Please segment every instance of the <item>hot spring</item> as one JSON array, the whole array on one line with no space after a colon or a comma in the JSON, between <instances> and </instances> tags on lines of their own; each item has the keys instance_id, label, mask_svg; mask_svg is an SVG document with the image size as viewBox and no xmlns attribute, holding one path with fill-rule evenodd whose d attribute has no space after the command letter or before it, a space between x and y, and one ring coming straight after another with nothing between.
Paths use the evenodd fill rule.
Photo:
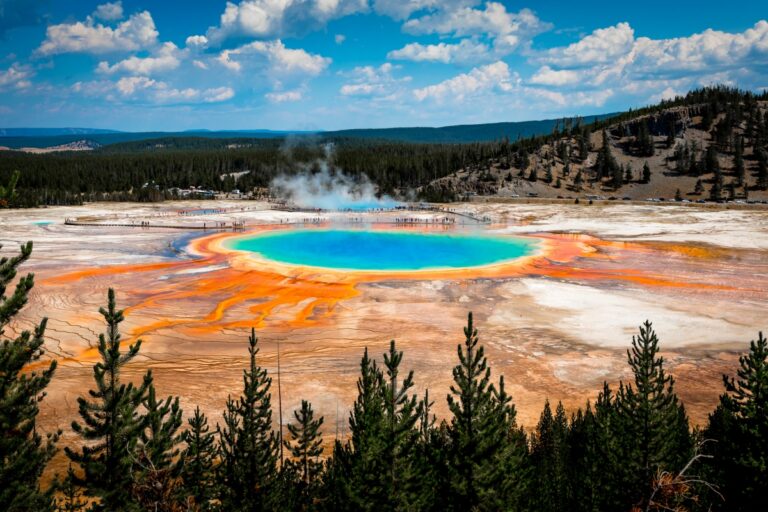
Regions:
<instances>
[{"instance_id":1,"label":"hot spring","mask_svg":"<svg viewBox=\"0 0 768 512\"><path fill-rule=\"evenodd\" d=\"M278 262L304 266L364 271L411 271L431 269L452 269L483 266L512 260L533 254L538 246L535 241L516 237L469 234L421 233L394 231L379 231L324 229L301 229L297 230L274 231L233 239L227 243L227 248L257 254L266 259Z\"/></svg>"}]
</instances>

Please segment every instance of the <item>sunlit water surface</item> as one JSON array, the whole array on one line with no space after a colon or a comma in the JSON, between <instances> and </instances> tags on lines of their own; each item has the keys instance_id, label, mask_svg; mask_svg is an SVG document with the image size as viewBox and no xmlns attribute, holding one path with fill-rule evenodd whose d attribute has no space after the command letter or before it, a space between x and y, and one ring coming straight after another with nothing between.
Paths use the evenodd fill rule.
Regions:
<instances>
[{"instance_id":1,"label":"sunlit water surface","mask_svg":"<svg viewBox=\"0 0 768 512\"><path fill-rule=\"evenodd\" d=\"M340 269L374 271L399 271L477 267L515 259L533 254L537 246L534 241L517 237L468 234L440 234L386 231L302 229L262 233L257 235L234 239L228 243L229 248L237 250L255 253L266 259L296 265Z\"/></svg>"}]
</instances>

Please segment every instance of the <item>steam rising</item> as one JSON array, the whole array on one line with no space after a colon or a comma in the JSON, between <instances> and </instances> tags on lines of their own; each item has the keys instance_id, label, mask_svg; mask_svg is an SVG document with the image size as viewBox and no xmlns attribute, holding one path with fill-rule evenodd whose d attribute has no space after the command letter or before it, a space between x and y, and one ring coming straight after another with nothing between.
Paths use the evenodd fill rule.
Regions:
<instances>
[{"instance_id":1,"label":"steam rising","mask_svg":"<svg viewBox=\"0 0 768 512\"><path fill-rule=\"evenodd\" d=\"M270 188L273 195L289 203L302 208L332 210L363 210L383 208L393 208L399 205L398 201L389 196L377 196L377 186L365 175L351 177L339 172L330 171L327 161L333 150L332 145L327 145L325 149L326 153L326 160L318 161L314 171L306 170L300 174L292 175L281 175L272 180Z\"/></svg>"}]
</instances>

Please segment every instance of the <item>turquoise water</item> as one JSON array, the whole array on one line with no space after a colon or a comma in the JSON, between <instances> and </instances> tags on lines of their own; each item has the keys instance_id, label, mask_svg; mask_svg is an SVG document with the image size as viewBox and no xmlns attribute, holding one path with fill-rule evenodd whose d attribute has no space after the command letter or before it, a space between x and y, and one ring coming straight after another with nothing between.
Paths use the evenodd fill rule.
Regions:
<instances>
[{"instance_id":1,"label":"turquoise water","mask_svg":"<svg viewBox=\"0 0 768 512\"><path fill-rule=\"evenodd\" d=\"M445 269L475 267L513 259L531 254L537 246L534 242L519 238L504 236L411 233L405 232L349 230L321 230L317 229L270 232L232 240L227 245L232 249L256 253L267 259L296 265L355 270L382 270L386 271L405 270Z\"/></svg>"}]
</instances>

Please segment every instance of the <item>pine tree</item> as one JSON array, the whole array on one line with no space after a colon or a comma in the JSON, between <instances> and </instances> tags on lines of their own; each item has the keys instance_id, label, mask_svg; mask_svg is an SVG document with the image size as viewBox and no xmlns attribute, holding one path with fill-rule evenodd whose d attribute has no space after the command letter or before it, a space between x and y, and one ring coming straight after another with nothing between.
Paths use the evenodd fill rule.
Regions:
<instances>
[{"instance_id":1,"label":"pine tree","mask_svg":"<svg viewBox=\"0 0 768 512\"><path fill-rule=\"evenodd\" d=\"M642 183L646 184L650 183L652 175L650 168L647 161L646 161L643 166L642 173Z\"/></svg>"},{"instance_id":2,"label":"pine tree","mask_svg":"<svg viewBox=\"0 0 768 512\"><path fill-rule=\"evenodd\" d=\"M418 430L418 442L414 443L415 457L415 470L419 474L422 485L413 508L418 510L431 511L443 511L449 508L448 498L450 494L450 480L448 476L448 466L447 455L449 442L447 424L442 420L439 426L435 426L436 418L430 411L435 402L430 401L429 393L427 389L423 398Z\"/></svg>"},{"instance_id":3,"label":"pine tree","mask_svg":"<svg viewBox=\"0 0 768 512\"><path fill-rule=\"evenodd\" d=\"M606 177L614 177L618 164L612 154L610 144L609 136L607 130L602 130L602 146L598 154L594 165L595 175L595 181L599 182Z\"/></svg>"},{"instance_id":4,"label":"pine tree","mask_svg":"<svg viewBox=\"0 0 768 512\"><path fill-rule=\"evenodd\" d=\"M61 497L56 500L56 508L57 512L79 512L85 510L88 503L83 497L81 489L77 484L77 480L71 463L68 469L67 477L64 480L60 490Z\"/></svg>"},{"instance_id":5,"label":"pine tree","mask_svg":"<svg viewBox=\"0 0 768 512\"><path fill-rule=\"evenodd\" d=\"M412 451L413 446L418 440L418 433L415 426L421 414L422 404L418 402L416 396L408 394L413 386L413 371L410 371L402 381L398 382L400 372L399 367L403 357L403 352L397 350L393 339L388 352L384 354L384 363L385 371L383 388L386 426L384 432L384 454L389 465L385 485L386 493L389 497L392 510L412 508L420 488L419 474L414 469L415 463Z\"/></svg>"},{"instance_id":6,"label":"pine tree","mask_svg":"<svg viewBox=\"0 0 768 512\"><path fill-rule=\"evenodd\" d=\"M349 501L356 508L364 510L377 510L388 502L389 498L386 493L385 478L389 471L389 461L385 459L386 448L384 440L386 427L385 416L384 378L375 361L371 360L366 349L360 364L361 373L357 383L358 395L349 419L351 435L351 445L349 449L350 468L349 481L346 487L350 493Z\"/></svg>"},{"instance_id":7,"label":"pine tree","mask_svg":"<svg viewBox=\"0 0 768 512\"><path fill-rule=\"evenodd\" d=\"M583 183L582 173L580 169L576 175L574 179L573 186L575 191L581 191Z\"/></svg>"},{"instance_id":8,"label":"pine tree","mask_svg":"<svg viewBox=\"0 0 768 512\"><path fill-rule=\"evenodd\" d=\"M760 147L759 149L755 149L755 153L758 165L757 174L757 188L760 190L764 190L768 189L768 151Z\"/></svg>"},{"instance_id":9,"label":"pine tree","mask_svg":"<svg viewBox=\"0 0 768 512\"><path fill-rule=\"evenodd\" d=\"M39 412L39 404L56 369L56 362L52 361L42 370L29 371L29 365L39 362L44 353L44 336L47 320L43 319L33 332L23 331L12 339L5 337L5 328L26 303L30 292L34 285L34 276L30 274L20 278L13 293L9 296L4 295L7 287L16 276L18 267L30 257L32 250L32 242L22 245L19 256L0 258L0 509L7 511L50 510L52 506L52 488L42 489L39 484L39 479L47 463L54 455L58 433L44 437L37 431L37 416Z\"/></svg>"},{"instance_id":10,"label":"pine tree","mask_svg":"<svg viewBox=\"0 0 768 512\"><path fill-rule=\"evenodd\" d=\"M448 396L448 405L453 417L450 425L451 449L450 459L451 487L451 505L456 510L471 510L477 507L495 509L515 508L514 500L519 498L516 494L524 492L524 481L523 460L527 454L525 446L515 425L515 411L510 398L505 391L502 377L497 390L490 381L491 374L470 313L467 325L464 329L465 343L457 348L459 363L453 370L454 383Z\"/></svg>"},{"instance_id":11,"label":"pine tree","mask_svg":"<svg viewBox=\"0 0 768 512\"><path fill-rule=\"evenodd\" d=\"M628 163L625 169L625 173L624 182L626 184L631 183L633 179L633 172L631 163Z\"/></svg>"},{"instance_id":12,"label":"pine tree","mask_svg":"<svg viewBox=\"0 0 768 512\"><path fill-rule=\"evenodd\" d=\"M713 458L709 464L709 475L725 497L724 510L741 511L768 509L768 496L765 492L765 483L768 478L768 340L759 332L758 340L751 342L749 354L740 357L736 378L724 376L725 391L716 410L711 416L703 437L716 441L710 448Z\"/></svg>"},{"instance_id":13,"label":"pine tree","mask_svg":"<svg viewBox=\"0 0 768 512\"><path fill-rule=\"evenodd\" d=\"M152 380L151 371L146 374L141 385L125 384L120 382L121 369L138 354L141 344L141 339L129 346L127 352L120 352L121 338L118 325L125 319L122 310L116 310L115 291L109 288L107 308L101 308L100 312L107 324L107 332L99 336L98 350L101 360L92 367L96 389L89 391L90 399L78 397L79 414L83 423L73 420L72 429L86 443L79 449L65 448L65 452L71 461L77 465L82 476L76 478L77 483L85 488L85 495L96 500L92 508L97 511L123 510L127 511L140 510L140 506L133 495L134 485L134 470L137 457L136 450L146 423L139 410Z\"/></svg>"},{"instance_id":14,"label":"pine tree","mask_svg":"<svg viewBox=\"0 0 768 512\"><path fill-rule=\"evenodd\" d=\"M250 366L243 373L243 394L237 399L228 398L223 418L224 426L218 426L219 446L219 454L221 459L220 482L222 492L221 501L223 507L229 510L252 511L264 510L270 506L271 493L277 474L278 440L272 428L272 415L270 390L271 382L266 370L258 366L256 357L259 351L255 332L252 328L249 344Z\"/></svg>"},{"instance_id":15,"label":"pine tree","mask_svg":"<svg viewBox=\"0 0 768 512\"><path fill-rule=\"evenodd\" d=\"M20 176L19 171L14 171L11 175L8 185L4 186L0 185L0 208L6 208L10 206L13 200L16 196L16 185Z\"/></svg>"},{"instance_id":16,"label":"pine tree","mask_svg":"<svg viewBox=\"0 0 768 512\"><path fill-rule=\"evenodd\" d=\"M626 467L630 476L627 488L628 496L632 501L626 505L642 503L644 507L649 496L652 480L659 469L677 472L689 457L692 447L687 418L680 410L680 405L674 391L674 380L664 372L664 358L658 355L658 339L650 322L645 322L640 328L639 336L633 337L632 349L628 351L628 362L634 374L634 385L621 382L616 400L622 430L622 445Z\"/></svg>"},{"instance_id":17,"label":"pine tree","mask_svg":"<svg viewBox=\"0 0 768 512\"><path fill-rule=\"evenodd\" d=\"M653 138L651 137L647 122L647 119L643 119L639 124L638 129L638 134L635 141L636 150L640 156L653 156L655 150Z\"/></svg>"},{"instance_id":18,"label":"pine tree","mask_svg":"<svg viewBox=\"0 0 768 512\"><path fill-rule=\"evenodd\" d=\"M298 478L294 483L298 488L301 503L304 509L309 508L316 494L323 466L319 458L323 453L320 429L323 423L323 417L315 419L311 404L305 400L302 400L301 409L294 411L295 424L289 424L287 428L292 437L291 441L284 441L285 446L290 452L292 458L287 465Z\"/></svg>"},{"instance_id":19,"label":"pine tree","mask_svg":"<svg viewBox=\"0 0 768 512\"><path fill-rule=\"evenodd\" d=\"M137 457L136 466L137 472L134 493L144 508L156 511L170 511L174 509L174 500L178 497L179 475L180 468L177 461L180 451L178 447L181 437L178 431L182 424L182 411L179 405L179 398L168 397L163 401L157 401L155 386L150 383L144 402L146 427L137 448Z\"/></svg>"},{"instance_id":20,"label":"pine tree","mask_svg":"<svg viewBox=\"0 0 768 512\"><path fill-rule=\"evenodd\" d=\"M189 427L182 435L182 441L187 445L181 456L183 463L180 475L182 486L183 501L190 507L205 511L211 509L211 501L214 495L215 482L214 477L214 463L216 455L215 434L211 431L206 417L197 406L193 416L187 420Z\"/></svg>"},{"instance_id":21,"label":"pine tree","mask_svg":"<svg viewBox=\"0 0 768 512\"><path fill-rule=\"evenodd\" d=\"M558 511L567 509L570 502L567 471L569 450L568 443L568 423L562 403L558 404L556 415L554 417L547 399L531 444L531 460L535 474L539 483L536 487L532 489L531 502L536 510L545 511Z\"/></svg>"}]
</instances>

